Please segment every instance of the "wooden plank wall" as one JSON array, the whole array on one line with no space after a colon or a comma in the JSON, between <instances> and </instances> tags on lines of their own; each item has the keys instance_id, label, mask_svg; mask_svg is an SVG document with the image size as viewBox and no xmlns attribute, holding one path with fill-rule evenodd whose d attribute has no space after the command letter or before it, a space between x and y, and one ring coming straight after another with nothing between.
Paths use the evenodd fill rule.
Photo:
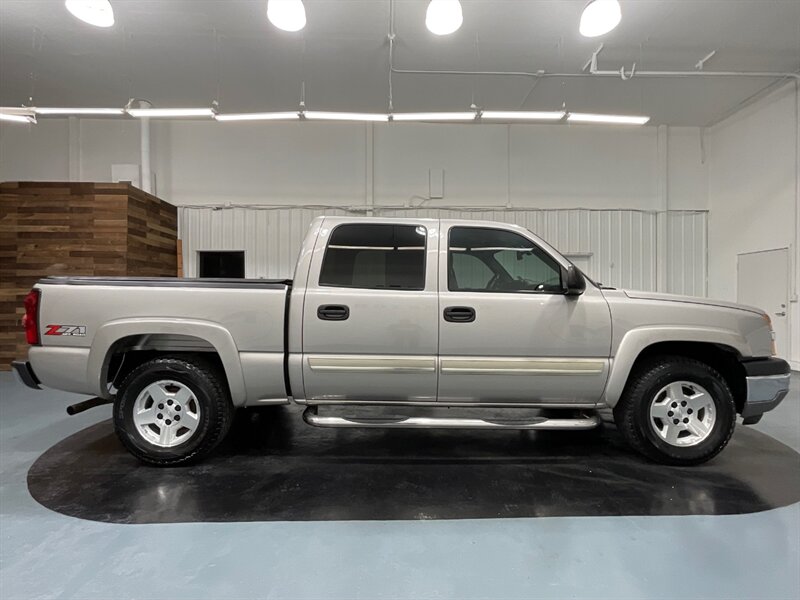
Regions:
<instances>
[{"instance_id":1,"label":"wooden plank wall","mask_svg":"<svg viewBox=\"0 0 800 600\"><path fill-rule=\"evenodd\" d=\"M158 276L175 276L177 272L176 240L177 236L177 208L127 183L0 182L0 370L7 370L11 360L26 357L27 347L20 324L24 297L39 278L49 275Z\"/></svg>"}]
</instances>

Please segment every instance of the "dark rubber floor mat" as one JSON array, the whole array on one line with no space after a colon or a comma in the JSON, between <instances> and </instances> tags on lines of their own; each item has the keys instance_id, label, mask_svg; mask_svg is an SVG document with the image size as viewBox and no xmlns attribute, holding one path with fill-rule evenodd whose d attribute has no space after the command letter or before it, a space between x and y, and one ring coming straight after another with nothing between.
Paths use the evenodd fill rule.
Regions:
<instances>
[{"instance_id":1,"label":"dark rubber floor mat","mask_svg":"<svg viewBox=\"0 0 800 600\"><path fill-rule=\"evenodd\" d=\"M592 432L556 432L317 429L303 424L299 407L273 407L240 412L226 443L202 463L186 467L161 469L142 465L125 451L114 435L110 420L71 435L48 450L32 466L27 477L30 493L39 503L57 512L84 519L114 523L438 519L577 516L700 515L751 513L800 502L800 455L765 434L740 425L727 449L709 464L681 469L651 463L624 447L612 423Z\"/></svg>"}]
</instances>

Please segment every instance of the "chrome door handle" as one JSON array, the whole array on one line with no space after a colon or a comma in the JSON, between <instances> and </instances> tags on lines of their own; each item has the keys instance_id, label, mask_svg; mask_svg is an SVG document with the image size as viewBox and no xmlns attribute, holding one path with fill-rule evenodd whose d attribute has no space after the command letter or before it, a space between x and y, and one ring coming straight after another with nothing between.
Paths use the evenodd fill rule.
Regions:
<instances>
[{"instance_id":1,"label":"chrome door handle","mask_svg":"<svg viewBox=\"0 0 800 600\"><path fill-rule=\"evenodd\" d=\"M786 316L786 312L784 311L780 311L782 312L775 312L774 314L777 316Z\"/></svg>"}]
</instances>

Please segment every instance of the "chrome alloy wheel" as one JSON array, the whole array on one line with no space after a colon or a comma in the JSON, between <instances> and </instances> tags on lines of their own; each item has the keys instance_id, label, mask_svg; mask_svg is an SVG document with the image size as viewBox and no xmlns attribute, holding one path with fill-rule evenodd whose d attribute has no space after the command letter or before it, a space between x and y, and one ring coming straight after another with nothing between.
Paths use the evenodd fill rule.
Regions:
<instances>
[{"instance_id":1,"label":"chrome alloy wheel","mask_svg":"<svg viewBox=\"0 0 800 600\"><path fill-rule=\"evenodd\" d=\"M137 397L133 407L133 421L137 431L146 441L158 447L167 448L176 446L190 439L198 429L200 421L200 406L195 394L185 384L171 380L161 380L146 386Z\"/></svg>"},{"instance_id":2,"label":"chrome alloy wheel","mask_svg":"<svg viewBox=\"0 0 800 600\"><path fill-rule=\"evenodd\" d=\"M715 404L709 392L698 384L687 381L676 381L665 386L656 394L649 407L649 421L652 428L661 439L672 446L683 447L695 446L708 438L712 432L716 419Z\"/></svg>"}]
</instances>

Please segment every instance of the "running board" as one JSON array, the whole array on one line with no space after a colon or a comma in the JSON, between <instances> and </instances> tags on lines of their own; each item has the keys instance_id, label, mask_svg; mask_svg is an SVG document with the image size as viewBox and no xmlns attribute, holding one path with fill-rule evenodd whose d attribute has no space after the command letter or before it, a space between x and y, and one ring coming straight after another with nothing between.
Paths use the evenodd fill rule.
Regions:
<instances>
[{"instance_id":1,"label":"running board","mask_svg":"<svg viewBox=\"0 0 800 600\"><path fill-rule=\"evenodd\" d=\"M598 415L585 415L578 418L538 418L521 420L505 419L486 420L474 418L432 417L405 417L397 418L322 416L318 414L317 406L310 406L303 412L303 419L309 425L326 428L440 428L463 429L496 429L519 430L589 430L598 427L602 421Z\"/></svg>"}]
</instances>

